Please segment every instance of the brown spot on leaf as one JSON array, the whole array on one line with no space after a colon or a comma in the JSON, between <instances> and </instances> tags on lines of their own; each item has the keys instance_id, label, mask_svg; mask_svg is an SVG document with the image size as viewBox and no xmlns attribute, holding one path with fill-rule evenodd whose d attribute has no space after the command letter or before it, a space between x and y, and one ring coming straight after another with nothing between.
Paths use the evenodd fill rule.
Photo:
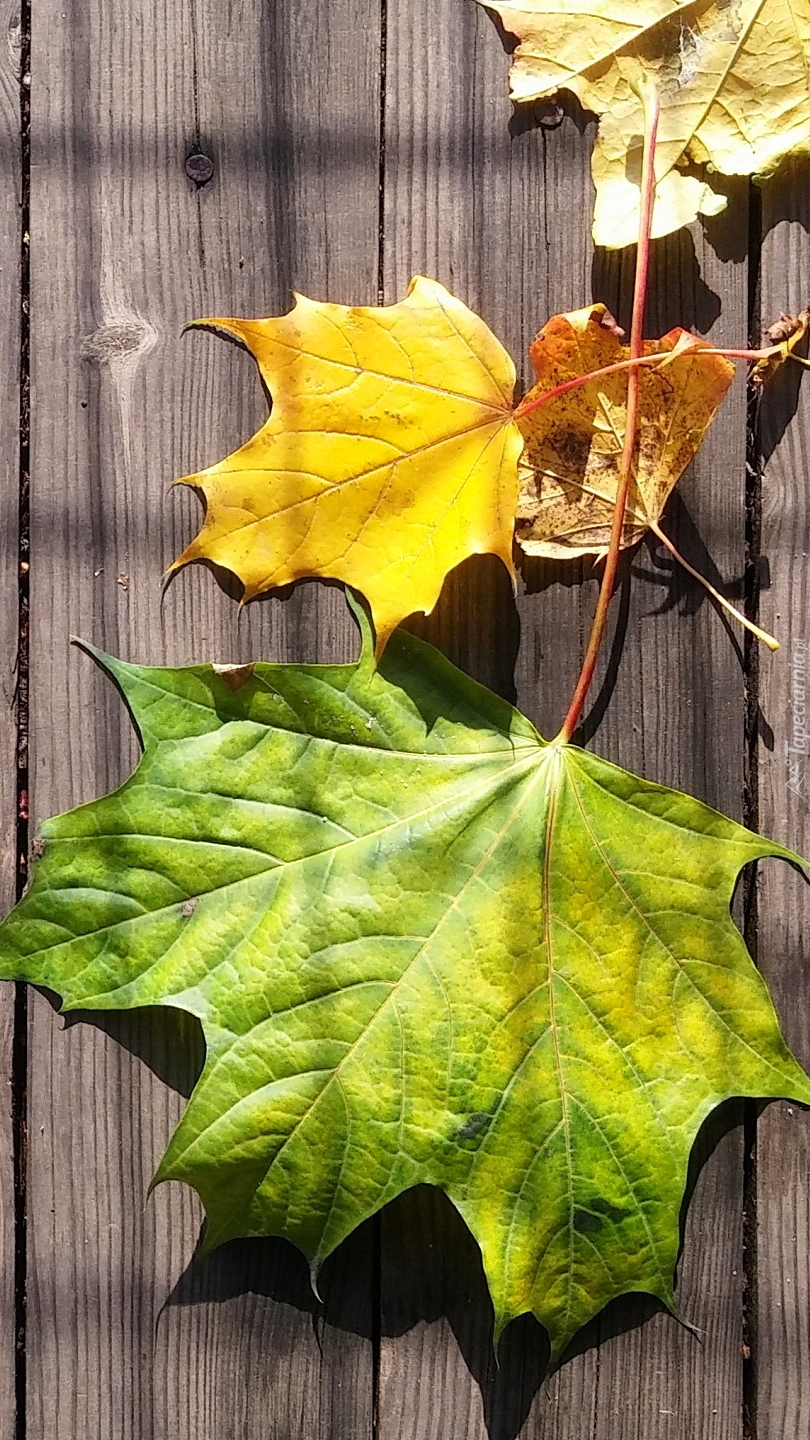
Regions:
<instances>
[{"instance_id":1,"label":"brown spot on leaf","mask_svg":"<svg viewBox=\"0 0 810 1440\"><path fill-rule=\"evenodd\" d=\"M591 447L591 436L578 429L562 427L549 433L547 445L557 454L566 467L575 472L585 469L590 455Z\"/></svg>"},{"instance_id":2,"label":"brown spot on leaf","mask_svg":"<svg viewBox=\"0 0 810 1440\"><path fill-rule=\"evenodd\" d=\"M485 1112L477 1112L470 1115L464 1123L456 1132L454 1137L456 1141L477 1139L487 1130L492 1120L492 1115Z\"/></svg>"},{"instance_id":3,"label":"brown spot on leaf","mask_svg":"<svg viewBox=\"0 0 810 1440\"><path fill-rule=\"evenodd\" d=\"M591 1213L590 1211L582 1209L575 1209L573 1213L573 1221L574 1229L580 1233L592 1233L597 1232L602 1229L604 1222L600 1217Z\"/></svg>"},{"instance_id":4,"label":"brown spot on leaf","mask_svg":"<svg viewBox=\"0 0 810 1440\"><path fill-rule=\"evenodd\" d=\"M599 318L598 322L601 327L614 335L619 339L623 339L625 335L625 331L618 323L609 310L605 309L603 314Z\"/></svg>"},{"instance_id":5,"label":"brown spot on leaf","mask_svg":"<svg viewBox=\"0 0 810 1440\"><path fill-rule=\"evenodd\" d=\"M255 667L255 661L241 665L223 665L213 664L212 669L222 679L227 689L233 692L237 691L244 686L251 677Z\"/></svg>"}]
</instances>

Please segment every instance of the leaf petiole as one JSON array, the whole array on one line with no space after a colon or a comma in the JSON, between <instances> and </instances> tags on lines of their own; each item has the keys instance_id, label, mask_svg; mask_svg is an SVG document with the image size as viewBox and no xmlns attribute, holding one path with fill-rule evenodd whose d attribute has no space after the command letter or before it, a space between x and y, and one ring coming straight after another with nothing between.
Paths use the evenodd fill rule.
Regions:
<instances>
[{"instance_id":1,"label":"leaf petiole","mask_svg":"<svg viewBox=\"0 0 810 1440\"><path fill-rule=\"evenodd\" d=\"M640 370L637 366L629 371L625 433L620 466L619 481L609 545L586 654L569 708L557 739L559 743L568 744L579 722L593 677L606 626L608 609L615 585L638 426ZM655 190L655 152L660 103L654 86L649 81L640 88L644 114L644 134L639 231L630 338L630 359L638 361L642 357L644 316L649 270L650 236Z\"/></svg>"},{"instance_id":2,"label":"leaf petiole","mask_svg":"<svg viewBox=\"0 0 810 1440\"><path fill-rule=\"evenodd\" d=\"M670 351L632 357L576 376L541 394L521 402L512 413L512 418L519 421L543 405L568 392L592 381L623 371L632 371L640 367L663 368L673 360L691 352L698 353L703 356L719 356L733 360L737 359L758 362L774 358L783 353L784 347L778 344L758 350L735 348L712 347L705 345L695 335L693 344L679 344ZM810 361L790 352L785 356L810 369Z\"/></svg>"},{"instance_id":3,"label":"leaf petiole","mask_svg":"<svg viewBox=\"0 0 810 1440\"><path fill-rule=\"evenodd\" d=\"M644 356L639 356L611 364L575 377L532 399L521 402L513 412L513 418L518 421L557 397L594 380L623 371L631 371L641 366L656 366L667 362L674 351Z\"/></svg>"},{"instance_id":4,"label":"leaf petiole","mask_svg":"<svg viewBox=\"0 0 810 1440\"><path fill-rule=\"evenodd\" d=\"M780 642L773 636L759 627L740 611L684 558L670 539L663 531L655 520L649 520L649 528L665 546L680 565L707 590L716 602L772 651L780 649Z\"/></svg>"}]
</instances>

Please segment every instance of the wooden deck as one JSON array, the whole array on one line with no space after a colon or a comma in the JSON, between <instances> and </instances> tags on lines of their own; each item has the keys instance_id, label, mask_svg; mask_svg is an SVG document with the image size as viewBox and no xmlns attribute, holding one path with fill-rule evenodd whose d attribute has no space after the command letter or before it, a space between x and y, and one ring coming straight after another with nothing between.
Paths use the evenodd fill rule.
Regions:
<instances>
[{"instance_id":1,"label":"wooden deck","mask_svg":"<svg viewBox=\"0 0 810 1440\"><path fill-rule=\"evenodd\" d=\"M0 54L0 262L4 299L0 329L0 642L0 886L10 902L26 836L15 789L30 788L32 824L112 787L130 769L136 747L119 697L67 638L74 632L124 657L156 663L349 657L354 635L338 590L306 585L238 612L204 568L185 570L161 597L161 571L195 530L198 502L168 482L225 454L264 416L266 406L250 358L206 333L180 334L194 316L277 314L295 287L317 298L360 303L397 299L415 271L440 279L483 315L525 370L528 342L548 315L602 298L627 322L628 257L594 253L589 239L591 123L568 117L555 129L513 114L506 96L507 55L494 23L470 0L128 0L31 0L31 12L5 7L8 41ZM198 1259L200 1209L190 1191L166 1185L145 1205L146 1184L195 1077L201 1046L195 1026L165 1012L61 1021L44 995L0 996L4 1104L0 1116L0 1440L685 1440L802 1440L810 1434L810 1116L788 1105L730 1107L711 1122L686 1226L679 1295L697 1337L640 1296L613 1307L583 1334L572 1359L541 1388L542 1332L527 1318L508 1329L497 1369L490 1343L491 1315L476 1248L446 1201L427 1189L404 1196L342 1247L324 1273L322 1307L312 1299L303 1260L284 1242L236 1243ZM778 656L757 655L658 548L642 545L626 566L613 610L614 635L587 726L597 750L650 778L683 787L810 854L810 800L788 788L791 663L796 644L810 639L810 502L807 470L810 391L795 371L775 383L747 449L745 389L740 381L668 514L684 554L739 597L761 592L761 617L784 641ZM738 345L784 308L800 309L810 294L808 165L794 165L760 195L733 181L728 215L655 246L649 334L680 323ZM529 563L516 605L497 562L470 562L450 578L436 616L418 628L464 667L517 702L548 733L565 713L596 591L585 572ZM810 1060L810 891L798 875L771 861L739 906L799 1058ZM30 665L30 750L15 768L14 661L27 580L31 612L20 653ZM18 491L28 469L24 375L30 315L30 552L18 553ZM198 189L184 170L195 150L214 160L214 178ZM30 159L20 135L21 100L30 94ZM809 796L810 759L799 758Z\"/></svg>"}]
</instances>

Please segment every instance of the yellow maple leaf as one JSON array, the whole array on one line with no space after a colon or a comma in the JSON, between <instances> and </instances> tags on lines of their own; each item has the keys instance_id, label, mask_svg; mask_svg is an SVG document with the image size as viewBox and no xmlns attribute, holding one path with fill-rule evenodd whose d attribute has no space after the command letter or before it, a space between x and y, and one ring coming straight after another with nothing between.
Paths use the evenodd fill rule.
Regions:
<instances>
[{"instance_id":1,"label":"yellow maple leaf","mask_svg":"<svg viewBox=\"0 0 810 1440\"><path fill-rule=\"evenodd\" d=\"M720 173L766 176L789 153L810 150L810 4L801 0L638 0L479 0L499 14L505 27L519 38L510 76L512 99L527 102L565 89L575 94L584 106L602 117L593 157L593 174L597 192L593 239L610 248L634 243L638 235L640 166L644 126L637 86L645 76L653 79L662 101L656 155L656 198L651 235L660 236L692 221L700 213L717 214L727 203L700 176L682 173L689 164L707 165Z\"/></svg>"},{"instance_id":2,"label":"yellow maple leaf","mask_svg":"<svg viewBox=\"0 0 810 1440\"><path fill-rule=\"evenodd\" d=\"M577 376L627 360L629 351L604 305L599 304L550 319L533 343L529 352L538 381L516 412L526 441L520 465L520 495L515 536L525 553L559 559L608 552L625 433L627 372L601 375L520 417L521 406ZM661 339L644 342L645 355L673 355L665 364L640 368L638 434L622 542L625 547L636 543L650 526L656 527L669 494L694 456L734 376L734 365L688 333L676 328Z\"/></svg>"},{"instance_id":3,"label":"yellow maple leaf","mask_svg":"<svg viewBox=\"0 0 810 1440\"><path fill-rule=\"evenodd\" d=\"M522 436L511 414L515 372L509 355L482 320L438 283L417 276L403 301L387 307L346 307L296 296L293 310L283 317L255 320L220 319L204 322L239 338L254 357L273 400L271 416L252 439L222 462L180 481L202 490L207 509L201 531L172 568L203 558L233 571L244 587L244 600L304 577L328 577L352 584L367 598L373 614L379 655L394 627L411 612L433 610L447 572L472 553L494 553L513 574L512 543Z\"/></svg>"}]
</instances>

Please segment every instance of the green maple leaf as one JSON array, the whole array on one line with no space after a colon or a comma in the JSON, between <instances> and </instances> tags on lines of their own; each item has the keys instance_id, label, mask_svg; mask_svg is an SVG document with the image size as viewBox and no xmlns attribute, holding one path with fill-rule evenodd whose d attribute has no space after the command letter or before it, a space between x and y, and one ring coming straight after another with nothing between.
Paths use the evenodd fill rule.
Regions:
<instances>
[{"instance_id":1,"label":"green maple leaf","mask_svg":"<svg viewBox=\"0 0 810 1440\"><path fill-rule=\"evenodd\" d=\"M409 1186L428 1181L449 1194L480 1245L500 1331L511 1318L532 1310L549 1332L555 1357L584 1322L623 1291L649 1291L670 1306L689 1149L704 1118L724 1098L741 1095L810 1101L810 1085L781 1038L769 996L728 913L740 867L766 854L795 858L685 795L651 784L573 746L544 743L525 719L421 642L398 632L375 670L368 634L359 664L339 666L256 665L239 671L150 669L99 657L126 697L146 747L136 772L117 792L46 823L33 886L0 928L0 973L57 990L69 1010L168 1004L199 1016L207 1043L206 1067L155 1176L192 1184L206 1205L209 1245L238 1235L284 1234L317 1266L359 1223Z\"/></svg>"}]
</instances>

